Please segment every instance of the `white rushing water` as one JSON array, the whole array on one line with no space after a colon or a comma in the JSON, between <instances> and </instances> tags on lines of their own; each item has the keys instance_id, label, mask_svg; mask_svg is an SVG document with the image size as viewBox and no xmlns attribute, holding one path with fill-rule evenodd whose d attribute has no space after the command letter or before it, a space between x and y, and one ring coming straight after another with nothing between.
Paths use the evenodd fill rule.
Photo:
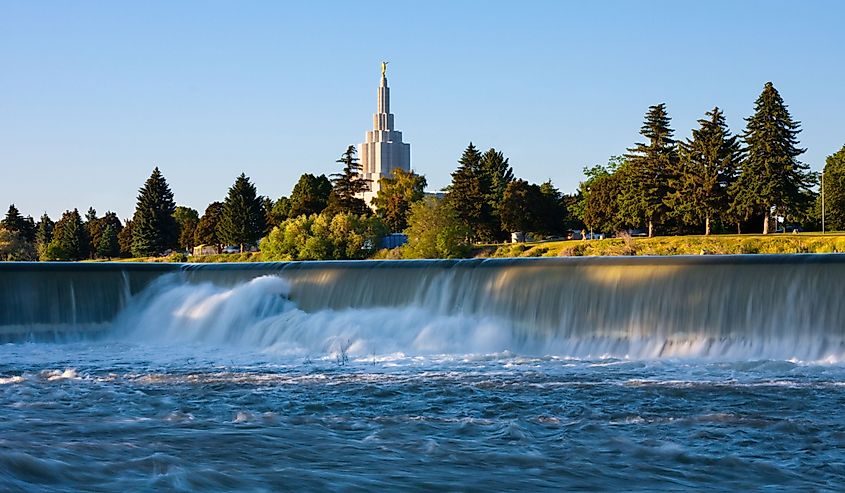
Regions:
<instances>
[{"instance_id":1,"label":"white rushing water","mask_svg":"<svg viewBox=\"0 0 845 493\"><path fill-rule=\"evenodd\" d=\"M526 329L523 320L513 320L501 312L451 310L444 298L460 296L447 281L433 297L430 290L406 306L379 306L356 308L325 308L307 312L298 307L290 281L276 275L261 276L229 287L208 282L186 283L180 276L170 275L159 279L139 296L133 299L117 319L111 336L136 341L153 341L163 344L200 343L216 346L251 348L262 352L302 357L382 357L388 355L477 354L504 353L582 358L610 357L631 359L676 358L696 358L730 360L767 359L838 362L845 356L845 346L836 332L826 333L804 326L788 332L778 325L750 330L740 326L732 332L704 327L677 332L640 324L650 323L636 313L620 324L612 309L608 318L575 322L564 318L558 326L541 330ZM514 310L521 315L526 310L518 305ZM611 330L604 324L619 324Z\"/></svg>"}]
</instances>

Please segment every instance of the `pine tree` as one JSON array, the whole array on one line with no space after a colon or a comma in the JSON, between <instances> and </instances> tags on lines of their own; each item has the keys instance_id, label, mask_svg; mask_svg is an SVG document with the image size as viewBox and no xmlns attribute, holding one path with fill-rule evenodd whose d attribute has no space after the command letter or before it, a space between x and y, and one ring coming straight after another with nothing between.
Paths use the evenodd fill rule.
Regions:
<instances>
[{"instance_id":1,"label":"pine tree","mask_svg":"<svg viewBox=\"0 0 845 493\"><path fill-rule=\"evenodd\" d=\"M713 218L724 217L727 212L729 204L728 190L736 178L741 152L737 136L732 136L727 127L724 116L717 106L706 114L707 118L698 120L700 128L692 131L692 138L679 144L679 174L670 177L669 184L671 191L668 196L666 202L683 221L693 224L704 224L705 235L711 234Z\"/></svg>"},{"instance_id":2,"label":"pine tree","mask_svg":"<svg viewBox=\"0 0 845 493\"><path fill-rule=\"evenodd\" d=\"M132 255L136 257L152 256L160 254L167 250L176 246L178 238L178 227L174 218L175 204L172 193L165 179L157 166L139 191L135 213L133 219Z\"/></svg>"},{"instance_id":3,"label":"pine tree","mask_svg":"<svg viewBox=\"0 0 845 493\"><path fill-rule=\"evenodd\" d=\"M4 219L0 221L0 225L6 230L12 232L17 233L23 241L31 243L35 240L35 223L31 216L23 217L13 203L11 204Z\"/></svg>"},{"instance_id":4,"label":"pine tree","mask_svg":"<svg viewBox=\"0 0 845 493\"><path fill-rule=\"evenodd\" d=\"M105 234L105 229L111 227L115 233L115 240L118 246L116 253L110 254L108 258L120 256L121 252L119 245L119 235L123 233L124 227L117 214L111 211L107 211L102 218L97 219L99 232L95 252L99 251L102 239L102 235Z\"/></svg>"},{"instance_id":5,"label":"pine tree","mask_svg":"<svg viewBox=\"0 0 845 493\"><path fill-rule=\"evenodd\" d=\"M53 237L45 252L45 256L50 260L80 260L86 257L88 238L84 224L78 210L74 209L73 211L65 211L61 218L55 225L53 233Z\"/></svg>"},{"instance_id":6,"label":"pine tree","mask_svg":"<svg viewBox=\"0 0 845 493\"><path fill-rule=\"evenodd\" d=\"M24 226L23 223L24 221L18 210L14 204L11 204L4 219L0 223L1 226L8 231L20 233Z\"/></svg>"},{"instance_id":7,"label":"pine tree","mask_svg":"<svg viewBox=\"0 0 845 493\"><path fill-rule=\"evenodd\" d=\"M771 82L767 82L761 94L755 102L755 114L746 119L747 127L742 137L745 143L745 156L741 164L741 172L733 187L734 200L731 209L740 217L746 219L756 215L763 215L763 234L769 234L771 215L787 216L798 213L806 208L807 203L812 199L809 188L814 183L807 166L796 159L806 150L798 147L797 136L800 132L800 122L794 121L780 95Z\"/></svg>"},{"instance_id":8,"label":"pine tree","mask_svg":"<svg viewBox=\"0 0 845 493\"><path fill-rule=\"evenodd\" d=\"M102 236L106 227L111 226L115 233L116 239L123 229L122 223L114 212L107 211L103 217L98 218L96 212L93 208L89 208L88 212L86 213L84 225L88 236L88 241L84 255L90 258L97 258Z\"/></svg>"},{"instance_id":9,"label":"pine tree","mask_svg":"<svg viewBox=\"0 0 845 493\"><path fill-rule=\"evenodd\" d=\"M43 257L44 254L47 247L52 240L54 228L54 223L46 212L41 217L37 225L35 238L36 246L39 258Z\"/></svg>"},{"instance_id":10,"label":"pine tree","mask_svg":"<svg viewBox=\"0 0 845 493\"><path fill-rule=\"evenodd\" d=\"M255 245L265 232L265 214L262 197L257 196L256 188L242 172L229 191L223 205L223 209L217 229L218 236L222 242L232 245L239 245L240 251L244 253L246 245Z\"/></svg>"},{"instance_id":11,"label":"pine tree","mask_svg":"<svg viewBox=\"0 0 845 493\"><path fill-rule=\"evenodd\" d=\"M490 187L488 199L494 212L498 214L505 190L509 184L515 180L512 168L509 163L509 159L505 157L502 152L498 151L494 148L491 148L481 155L481 161L480 165L482 172L486 175Z\"/></svg>"},{"instance_id":12,"label":"pine tree","mask_svg":"<svg viewBox=\"0 0 845 493\"><path fill-rule=\"evenodd\" d=\"M106 224L100 236L97 248L96 253L99 258L105 258L110 259L119 256L120 252L120 248L118 238L118 233L112 224Z\"/></svg>"},{"instance_id":13,"label":"pine tree","mask_svg":"<svg viewBox=\"0 0 845 493\"><path fill-rule=\"evenodd\" d=\"M471 142L459 160L459 166L452 174L452 181L448 189L447 199L450 207L457 215L467 230L471 232L471 241L492 241L502 228L495 215L490 200L491 192L490 176L482 170L481 155Z\"/></svg>"},{"instance_id":14,"label":"pine tree","mask_svg":"<svg viewBox=\"0 0 845 493\"><path fill-rule=\"evenodd\" d=\"M93 207L89 207L84 217L84 226L88 235L89 240L87 245L85 245L85 256L92 259L96 257L98 245L104 224L101 223L98 219L96 211Z\"/></svg>"},{"instance_id":15,"label":"pine tree","mask_svg":"<svg viewBox=\"0 0 845 493\"><path fill-rule=\"evenodd\" d=\"M331 214L346 213L356 215L370 215L372 211L359 195L366 191L370 190L370 180L364 178L361 172L362 168L356 157L356 147L350 145L337 162L344 166L341 173L332 174L333 189L330 195L327 208Z\"/></svg>"},{"instance_id":16,"label":"pine tree","mask_svg":"<svg viewBox=\"0 0 845 493\"><path fill-rule=\"evenodd\" d=\"M647 225L649 238L654 235L655 224L662 220L668 210L665 201L668 191L668 183L677 167L677 153L676 144L672 136L674 132L670 127L670 118L667 113L665 104L661 103L650 107L640 133L648 139L648 143L637 143L626 156L629 169L629 179L625 184L624 196L622 202L624 215L634 222L644 221Z\"/></svg>"}]
</instances>

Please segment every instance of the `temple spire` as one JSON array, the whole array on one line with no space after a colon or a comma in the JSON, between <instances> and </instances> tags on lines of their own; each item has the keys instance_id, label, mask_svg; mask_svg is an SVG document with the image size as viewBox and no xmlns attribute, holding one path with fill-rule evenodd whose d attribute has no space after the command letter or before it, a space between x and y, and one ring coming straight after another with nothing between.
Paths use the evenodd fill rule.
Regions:
<instances>
[{"instance_id":1,"label":"temple spire","mask_svg":"<svg viewBox=\"0 0 845 493\"><path fill-rule=\"evenodd\" d=\"M389 96L389 89L386 74L387 62L383 61L380 84L378 89L377 104L377 112L374 119L374 130L393 130L392 119L392 115L390 115Z\"/></svg>"},{"instance_id":2,"label":"temple spire","mask_svg":"<svg viewBox=\"0 0 845 493\"><path fill-rule=\"evenodd\" d=\"M402 141L402 133L394 129L394 115L390 113L390 92L386 75L388 61L382 61L380 82L377 91L377 111L373 115L373 130L366 132L364 142L358 147L363 176L371 182L371 191L363 193L363 197L369 204L380 188L379 179L386 176L391 176L394 169L399 168L410 173L410 145Z\"/></svg>"}]
</instances>

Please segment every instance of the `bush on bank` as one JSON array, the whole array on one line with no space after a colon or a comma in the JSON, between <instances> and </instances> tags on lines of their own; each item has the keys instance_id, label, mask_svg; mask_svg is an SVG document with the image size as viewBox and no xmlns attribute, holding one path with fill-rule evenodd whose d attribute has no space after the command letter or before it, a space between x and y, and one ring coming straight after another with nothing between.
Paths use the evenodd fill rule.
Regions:
<instances>
[{"instance_id":1,"label":"bush on bank","mask_svg":"<svg viewBox=\"0 0 845 493\"><path fill-rule=\"evenodd\" d=\"M272 230L268 236L261 240L260 248L263 259L269 261L315 260L364 259L369 257L375 252L380 239L388 232L383 224L375 217L367 217L344 213L333 215L322 213L287 220Z\"/></svg>"}]
</instances>

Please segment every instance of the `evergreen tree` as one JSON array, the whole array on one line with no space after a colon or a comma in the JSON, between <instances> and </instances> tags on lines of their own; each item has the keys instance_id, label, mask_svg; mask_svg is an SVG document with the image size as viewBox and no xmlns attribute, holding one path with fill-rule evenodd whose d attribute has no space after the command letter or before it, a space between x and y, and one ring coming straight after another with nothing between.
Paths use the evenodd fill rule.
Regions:
<instances>
[{"instance_id":1,"label":"evergreen tree","mask_svg":"<svg viewBox=\"0 0 845 493\"><path fill-rule=\"evenodd\" d=\"M223 212L223 203L219 202L214 202L208 205L196 228L195 235L195 245L211 245L216 247L222 252L222 242L218 235L218 225Z\"/></svg>"},{"instance_id":2,"label":"evergreen tree","mask_svg":"<svg viewBox=\"0 0 845 493\"><path fill-rule=\"evenodd\" d=\"M344 165L342 171L331 175L333 187L329 199L327 208L330 214L338 214L343 213L357 215L371 215L371 210L363 199L358 196L366 191L370 190L370 181L364 178L361 171L361 166L356 157L356 147L350 145L337 162Z\"/></svg>"},{"instance_id":3,"label":"evergreen tree","mask_svg":"<svg viewBox=\"0 0 845 493\"><path fill-rule=\"evenodd\" d=\"M84 217L84 225L88 238L88 242L84 247L84 255L89 258L95 258L97 253L98 245L104 225L98 220L96 211L93 207L89 207Z\"/></svg>"},{"instance_id":4,"label":"evergreen tree","mask_svg":"<svg viewBox=\"0 0 845 493\"><path fill-rule=\"evenodd\" d=\"M724 217L728 211L729 201L728 190L736 178L741 152L741 148L736 136L731 136L726 124L724 116L718 107L706 113L707 118L698 120L700 128L692 131L692 138L679 144L679 173L671 177L669 183L671 191L665 201L684 222L697 225L704 224L705 235L711 234L713 218Z\"/></svg>"},{"instance_id":5,"label":"evergreen tree","mask_svg":"<svg viewBox=\"0 0 845 493\"><path fill-rule=\"evenodd\" d=\"M122 223L114 212L109 211L101 218L96 218L96 212L91 208L86 215L85 227L89 237L87 255L91 258L95 258L99 250L102 236L106 227L111 226L115 233L116 238L123 229Z\"/></svg>"},{"instance_id":6,"label":"evergreen tree","mask_svg":"<svg viewBox=\"0 0 845 493\"><path fill-rule=\"evenodd\" d=\"M7 231L20 233L24 226L24 220L19 211L14 204L11 204L4 219L0 221L0 225Z\"/></svg>"},{"instance_id":7,"label":"evergreen tree","mask_svg":"<svg viewBox=\"0 0 845 493\"><path fill-rule=\"evenodd\" d=\"M509 184L515 180L514 175L508 159L504 157L503 153L491 148L483 154L482 153L480 166L482 171L486 176L486 181L489 185L488 199L494 216L499 217L501 206L505 191ZM499 229L505 231L508 229L500 226Z\"/></svg>"},{"instance_id":8,"label":"evergreen tree","mask_svg":"<svg viewBox=\"0 0 845 493\"><path fill-rule=\"evenodd\" d=\"M35 239L35 221L29 216L23 217L13 203L11 204L4 219L0 221L0 225L6 230L10 232L14 232L19 235L21 240L32 243Z\"/></svg>"},{"instance_id":9,"label":"evergreen tree","mask_svg":"<svg viewBox=\"0 0 845 493\"><path fill-rule=\"evenodd\" d=\"M274 219L273 212L272 213L275 203L273 200L266 196L260 196L264 218L265 227L264 234L268 234L272 229L275 225L273 223Z\"/></svg>"},{"instance_id":10,"label":"evergreen tree","mask_svg":"<svg viewBox=\"0 0 845 493\"><path fill-rule=\"evenodd\" d=\"M825 229L840 231L845 230L845 144L840 150L826 158L823 179L823 187L824 197L820 192L817 203L818 217L822 218L822 199L824 203L824 209Z\"/></svg>"},{"instance_id":11,"label":"evergreen tree","mask_svg":"<svg viewBox=\"0 0 845 493\"><path fill-rule=\"evenodd\" d=\"M255 187L243 172L230 188L223 204L223 208L217 229L218 236L222 242L231 245L239 245L241 253L245 251L245 246L256 245L259 239L263 236L265 229L265 214L262 197L258 196Z\"/></svg>"},{"instance_id":12,"label":"evergreen tree","mask_svg":"<svg viewBox=\"0 0 845 493\"><path fill-rule=\"evenodd\" d=\"M53 233L53 238L45 251L45 255L48 260L80 260L87 257L86 253L88 242L87 232L81 217L76 208L72 211L65 211L61 218L55 225Z\"/></svg>"},{"instance_id":13,"label":"evergreen tree","mask_svg":"<svg viewBox=\"0 0 845 493\"><path fill-rule=\"evenodd\" d=\"M670 127L670 119L666 111L666 105L662 103L650 107L640 133L648 139L648 143L637 143L626 156L629 167L629 179L625 183L622 205L624 214L633 222L643 222L647 225L649 238L653 236L655 224L662 220L668 210L665 201L668 191L668 183L677 169L677 153L676 144L672 136L674 132Z\"/></svg>"},{"instance_id":14,"label":"evergreen tree","mask_svg":"<svg viewBox=\"0 0 845 493\"><path fill-rule=\"evenodd\" d=\"M173 216L176 208L172 193L165 179L157 166L139 191L135 213L133 219L132 256L139 257L158 255L177 245L178 237L178 227Z\"/></svg>"},{"instance_id":15,"label":"evergreen tree","mask_svg":"<svg viewBox=\"0 0 845 493\"><path fill-rule=\"evenodd\" d=\"M501 226L494 214L490 199L491 195L490 175L483 171L481 163L481 155L471 142L459 160L459 166L452 174L452 181L448 189L447 199L449 203L449 208L453 210L466 229L470 232L470 239L474 241L492 241L501 230Z\"/></svg>"},{"instance_id":16,"label":"evergreen tree","mask_svg":"<svg viewBox=\"0 0 845 493\"><path fill-rule=\"evenodd\" d=\"M424 197L424 190L427 183L425 177L398 168L393 171L392 176L381 178L379 190L373 200L378 216L391 231L396 232L403 231L407 226L407 218L411 205Z\"/></svg>"},{"instance_id":17,"label":"evergreen tree","mask_svg":"<svg viewBox=\"0 0 845 493\"><path fill-rule=\"evenodd\" d=\"M291 192L289 208L287 217L293 218L303 215L319 214L328 206L328 200L332 190L332 185L328 178L324 175L317 176L306 173L301 176Z\"/></svg>"},{"instance_id":18,"label":"evergreen tree","mask_svg":"<svg viewBox=\"0 0 845 493\"><path fill-rule=\"evenodd\" d=\"M54 228L54 223L46 212L41 217L36 228L35 242L39 258L42 258L47 247L52 240Z\"/></svg>"},{"instance_id":19,"label":"evergreen tree","mask_svg":"<svg viewBox=\"0 0 845 493\"><path fill-rule=\"evenodd\" d=\"M100 236L96 252L97 257L110 259L120 255L120 248L118 238L118 233L112 224L106 224Z\"/></svg>"},{"instance_id":20,"label":"evergreen tree","mask_svg":"<svg viewBox=\"0 0 845 493\"><path fill-rule=\"evenodd\" d=\"M769 234L771 216L787 216L799 214L807 208L807 203L813 198L809 190L814 181L806 166L796 158L806 151L798 147L797 136L800 132L800 123L793 120L780 95L771 82L767 82L761 94L755 102L755 114L746 119L747 127L743 137L746 147L739 177L734 184L732 194L734 198L732 209L739 217L746 219L756 215L763 215L763 234Z\"/></svg>"}]
</instances>

